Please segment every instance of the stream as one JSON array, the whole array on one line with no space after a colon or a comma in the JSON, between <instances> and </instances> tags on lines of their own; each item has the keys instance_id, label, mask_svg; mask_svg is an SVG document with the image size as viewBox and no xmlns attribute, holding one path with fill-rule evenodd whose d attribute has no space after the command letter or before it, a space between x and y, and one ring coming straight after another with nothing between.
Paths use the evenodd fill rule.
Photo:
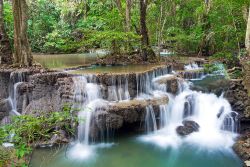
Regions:
<instances>
[{"instance_id":1,"label":"stream","mask_svg":"<svg viewBox=\"0 0 250 167\"><path fill-rule=\"evenodd\" d=\"M79 73L83 75L75 77L74 82L75 91L74 96L75 102L73 107L81 109L78 114L79 118L85 120L78 125L78 134L77 138L69 144L60 147L38 148L33 153L30 165L32 167L100 167L160 167L241 167L242 162L233 151L232 147L237 136L238 125L236 112L232 111L230 104L223 96L218 96L212 93L203 93L199 91L191 90L190 86L195 83L200 87L206 87L206 82L209 84L217 80L217 76L213 79L204 76L197 78L192 82L186 81L179 83L179 90L176 96L169 93L166 88L159 84L159 80L166 79L173 76L175 73L167 68L142 75L136 75L137 91L137 95L134 99L148 99L167 96L169 100L168 104L164 105L159 105L160 114L159 118L155 116L153 107L150 105L146 107L146 113L144 123L141 123L145 130L141 135L131 133L117 136L112 130L106 129L101 141L96 141L90 137L90 131L92 119L92 115L96 112L104 112L109 103L116 102L130 101L131 97L129 93L128 84L128 78L123 78L119 80L112 80L112 86L109 87L107 100L103 98L100 85L96 83L92 75L87 75L91 70L99 72L105 72L105 68L109 71L128 72L120 70L121 67L94 68L88 69L86 73L81 71L74 71L74 73ZM182 138L176 131L186 121L196 121L198 130ZM188 65L185 70L193 70L192 66ZM128 66L124 69L128 69L137 70ZM193 68L201 68L195 65Z\"/></svg>"}]
</instances>

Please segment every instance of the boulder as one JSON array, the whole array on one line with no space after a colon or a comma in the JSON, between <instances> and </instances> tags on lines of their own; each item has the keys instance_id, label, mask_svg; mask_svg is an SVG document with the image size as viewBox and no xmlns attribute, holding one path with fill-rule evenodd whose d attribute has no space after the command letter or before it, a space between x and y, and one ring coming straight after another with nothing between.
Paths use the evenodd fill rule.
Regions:
<instances>
[{"instance_id":1,"label":"boulder","mask_svg":"<svg viewBox=\"0 0 250 167\"><path fill-rule=\"evenodd\" d=\"M168 92L173 94L177 94L179 89L179 82L180 82L183 80L179 78L175 75L166 75L161 77L160 77L154 80L153 82L154 82L156 87L158 86L163 89L164 89Z\"/></svg>"},{"instance_id":2,"label":"boulder","mask_svg":"<svg viewBox=\"0 0 250 167\"><path fill-rule=\"evenodd\" d=\"M194 132L198 132L200 127L199 124L193 121L187 120L186 120L182 122L183 126L178 126L176 130L177 134L183 137L184 137Z\"/></svg>"},{"instance_id":3,"label":"boulder","mask_svg":"<svg viewBox=\"0 0 250 167\"><path fill-rule=\"evenodd\" d=\"M53 135L49 142L51 144L56 144L69 143L69 140L65 131L64 130L60 130L58 131L57 132L57 133Z\"/></svg>"},{"instance_id":4,"label":"boulder","mask_svg":"<svg viewBox=\"0 0 250 167\"><path fill-rule=\"evenodd\" d=\"M144 120L145 115L146 111L146 107L151 105L153 107L154 111L156 114L154 115L159 115L159 105L164 105L168 103L168 98L167 96L163 96L163 97L154 98L150 99L136 99L128 101L123 101L115 103L115 102L109 104L108 111L109 113L113 113L119 115L123 118L125 122L132 123L139 121Z\"/></svg>"},{"instance_id":5,"label":"boulder","mask_svg":"<svg viewBox=\"0 0 250 167\"><path fill-rule=\"evenodd\" d=\"M139 123L139 127L142 120L143 121L144 121L146 112L146 107L148 106L152 106L157 117L159 114L159 105L164 105L168 103L168 96L163 96L165 97L161 97L149 99L138 99L126 101L114 102L107 103L107 107L104 107L98 108L94 111L90 129L90 137L95 139L102 133L109 130L109 129L116 130L122 128L127 128L123 126L127 126L135 123Z\"/></svg>"}]
</instances>

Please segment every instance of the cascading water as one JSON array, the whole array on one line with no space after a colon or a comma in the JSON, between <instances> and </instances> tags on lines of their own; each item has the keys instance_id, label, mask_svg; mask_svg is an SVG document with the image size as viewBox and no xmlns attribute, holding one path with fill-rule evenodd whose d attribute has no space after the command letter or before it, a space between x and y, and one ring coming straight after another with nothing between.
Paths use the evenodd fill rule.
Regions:
<instances>
[{"instance_id":1,"label":"cascading water","mask_svg":"<svg viewBox=\"0 0 250 167\"><path fill-rule=\"evenodd\" d=\"M124 76L120 76L116 77L112 76L111 79L111 86L108 86L108 101L116 101L129 100L130 98L130 96L128 88L128 78L125 74Z\"/></svg>"},{"instance_id":2,"label":"cascading water","mask_svg":"<svg viewBox=\"0 0 250 167\"><path fill-rule=\"evenodd\" d=\"M218 148L219 147L228 148L232 146L237 129L237 114L231 110L230 105L227 100L222 97L218 97L213 94L206 94L190 90L187 82L183 82L178 83L179 90L177 97L168 93L168 85L161 85L158 81L162 79L167 79L177 76L173 74L169 74L170 70L167 68L136 75L136 99L150 99L154 97L158 97L169 96L169 103L165 105L159 105L159 116L154 112L155 106L150 105L145 108L145 117L144 124L147 135L142 137L142 141L152 142L164 147L178 147L183 143L194 144ZM90 130L92 123L92 119L93 113L102 110L105 112L105 107L107 107L109 101L119 101L132 99L129 92L128 79L128 75L122 75L111 78L111 84L107 86L107 95L103 95L103 88L96 77L92 76L84 76L74 78L75 88L74 97L75 101L74 108L80 109L78 116L80 121L78 129L78 136L77 143L72 149L70 154L74 157L87 158L94 153L93 149L96 145L91 144L93 140L90 136ZM191 134L185 137L180 137L176 131L177 127L182 126L184 121L195 121L199 126L199 131Z\"/></svg>"},{"instance_id":3,"label":"cascading water","mask_svg":"<svg viewBox=\"0 0 250 167\"><path fill-rule=\"evenodd\" d=\"M21 72L12 72L10 76L10 80L9 93L9 97L8 99L11 105L11 114L16 115L21 115L17 110L17 104L18 92L18 88L25 80L25 73Z\"/></svg>"},{"instance_id":4,"label":"cascading water","mask_svg":"<svg viewBox=\"0 0 250 167\"><path fill-rule=\"evenodd\" d=\"M98 102L98 100L100 96L100 90L97 84L91 83L87 83L87 82L86 78L82 76L83 77L80 77L74 78L75 87L74 98L75 103L74 103L73 107L74 109L78 109L80 110L78 114L79 123L78 132L78 141L87 145L89 144L89 131L91 120L91 116L93 111L94 112Z\"/></svg>"},{"instance_id":5,"label":"cascading water","mask_svg":"<svg viewBox=\"0 0 250 167\"><path fill-rule=\"evenodd\" d=\"M167 92L169 87L164 81L162 86L158 79L169 79L169 77L176 77L175 73L170 75L168 70L157 70L159 71L140 74L135 75L136 81L131 82L131 78L117 76L112 79L103 81L106 85L104 87L101 82L97 77L88 75L74 78L75 87L73 108L81 109L78 115L80 122L78 129L78 138L69 151L69 159L65 160L64 153L59 155L62 159L59 164L63 166L69 166L73 164L76 166L144 166L150 167L155 165L162 167L171 166L169 167L184 166L190 167L195 166L204 166L209 167L206 163L212 160L211 166L220 166L217 162L223 162L227 161L226 166L234 167L239 162L229 161L233 157L228 155L228 159L224 158L225 154L231 147L237 134L237 114L233 112L227 100L222 97L218 97L213 94L207 94L190 90L188 82L181 81L178 85L177 95L173 95ZM148 146L142 143L128 141L123 146L123 140L119 141L119 145L109 150L103 149L100 158L91 159L97 155L98 148L109 147L114 144L95 144L91 135L91 128L95 114L100 111L105 114L109 101L113 103L118 103L122 100L138 99L142 99L146 101L152 98L159 98L167 95L169 100L167 104L162 104L158 106L153 103L145 107L145 118L143 119L146 134L140 137L143 142L152 143L157 145L165 149L153 149L147 152ZM176 130L179 126L185 126L184 121L195 121L199 126L199 131L196 131L184 137L179 136ZM130 94L131 88L136 90ZM215 149L219 149L219 151L211 152ZM101 125L105 128L109 125ZM145 162L145 157L149 158ZM65 165L61 162L68 163Z\"/></svg>"},{"instance_id":6,"label":"cascading water","mask_svg":"<svg viewBox=\"0 0 250 167\"><path fill-rule=\"evenodd\" d=\"M72 107L74 109L79 109L78 116L79 123L78 128L78 137L76 142L72 148L69 153L72 158L86 159L94 155L93 147L94 148L93 144L92 146L91 141L95 139L90 138L90 131L92 119L93 112L97 112L103 109L107 106L107 102L102 99L101 98L101 93L100 86L96 83L90 83L87 81L95 81L95 79L94 78L89 76L85 77L86 76L80 76L82 77L78 77L74 78L74 103Z\"/></svg>"},{"instance_id":7,"label":"cascading water","mask_svg":"<svg viewBox=\"0 0 250 167\"><path fill-rule=\"evenodd\" d=\"M137 91L137 95L138 97L142 94L152 94L153 90L154 92L154 87L155 85L153 81L156 78L160 76L162 76L170 73L172 70L171 68L167 67L168 68L163 68L157 69L153 71L147 72L143 74L136 74Z\"/></svg>"},{"instance_id":8,"label":"cascading water","mask_svg":"<svg viewBox=\"0 0 250 167\"><path fill-rule=\"evenodd\" d=\"M99 82L96 76L90 75L81 76L73 78L74 82L74 103L72 107L74 109L80 109L78 116L79 120L78 133L78 137L75 143L70 152L71 157L79 158L83 159L87 158L93 154L93 148L97 147L91 142L95 140L90 137L92 122L93 114L96 112L105 112L107 106L109 101L111 102L115 101L117 102L125 100L130 100L131 98L129 90L129 75L125 74L124 75L110 76L111 84L107 86L107 95L104 95L103 88ZM159 68L159 69L141 74L136 74L136 80L138 85L137 90L138 98L146 96L148 99L156 95L154 92L152 80L157 77L169 73L170 69L168 68ZM147 106L146 109L145 125L148 132L157 130L157 126L155 114L152 106ZM103 132L99 132L101 133L100 138L103 139L105 138ZM104 131L109 131L107 127ZM163 108L167 106L162 106ZM163 94L166 96L166 93ZM109 138L109 136L106 137Z\"/></svg>"},{"instance_id":9,"label":"cascading water","mask_svg":"<svg viewBox=\"0 0 250 167\"><path fill-rule=\"evenodd\" d=\"M203 68L199 67L200 66L196 63L191 63L189 64L184 66L184 69L187 70L196 70L201 69Z\"/></svg>"},{"instance_id":10,"label":"cascading water","mask_svg":"<svg viewBox=\"0 0 250 167\"><path fill-rule=\"evenodd\" d=\"M149 135L142 137L142 140L148 142L152 142L159 145L163 147L178 147L182 143L190 143L200 145L207 147L220 148L230 148L234 142L234 138L238 135L236 134L237 126L237 114L232 110L230 105L228 101L222 97L218 97L213 94L207 94L190 90L186 87L182 92L173 99L173 103L169 114L160 114L160 120L161 124L165 124L164 128ZM194 121L200 125L199 132L195 132L183 138L178 135L176 131L177 127L183 125L181 124L186 120ZM165 113L164 108L161 108L161 112Z\"/></svg>"},{"instance_id":11,"label":"cascading water","mask_svg":"<svg viewBox=\"0 0 250 167\"><path fill-rule=\"evenodd\" d=\"M150 105L151 106L147 106L146 109L145 124L145 128L148 134L149 133L153 131L156 131L157 130L157 126L155 114L152 106Z\"/></svg>"}]
</instances>

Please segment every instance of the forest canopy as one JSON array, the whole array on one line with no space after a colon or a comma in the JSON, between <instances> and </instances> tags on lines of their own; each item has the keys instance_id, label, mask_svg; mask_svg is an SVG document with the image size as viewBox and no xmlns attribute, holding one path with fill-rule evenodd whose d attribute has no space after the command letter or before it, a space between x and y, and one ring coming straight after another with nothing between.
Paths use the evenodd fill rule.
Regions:
<instances>
[{"instance_id":1,"label":"forest canopy","mask_svg":"<svg viewBox=\"0 0 250 167\"><path fill-rule=\"evenodd\" d=\"M28 28L28 34L31 46L33 52L52 53L68 53L86 51L95 48L104 48L115 51L120 53L137 50L140 46L140 4L138 0L54 0L33 0L28 2L29 9ZM214 0L210 1L198 0L149 0L147 3L147 25L150 45L168 49L180 54L187 55L215 55L216 57L237 55L243 52L246 30L249 4L249 0ZM4 0L4 14L5 26L12 43L13 43L13 24L12 5L10 1Z\"/></svg>"}]
</instances>

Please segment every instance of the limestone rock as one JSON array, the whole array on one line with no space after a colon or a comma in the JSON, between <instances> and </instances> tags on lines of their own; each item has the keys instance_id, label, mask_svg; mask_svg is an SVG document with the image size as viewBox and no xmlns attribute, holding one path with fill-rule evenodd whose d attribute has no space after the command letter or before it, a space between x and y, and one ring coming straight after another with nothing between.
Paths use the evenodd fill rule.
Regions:
<instances>
[{"instance_id":1,"label":"limestone rock","mask_svg":"<svg viewBox=\"0 0 250 167\"><path fill-rule=\"evenodd\" d=\"M233 147L234 151L238 154L243 161L249 161L250 159L250 133L248 132L244 134L237 140L237 141Z\"/></svg>"},{"instance_id":2,"label":"limestone rock","mask_svg":"<svg viewBox=\"0 0 250 167\"><path fill-rule=\"evenodd\" d=\"M3 99L5 100L1 100L0 103L0 119L1 121L4 117L9 115L8 111L9 112L10 112L12 108L12 106L9 100L7 99Z\"/></svg>"},{"instance_id":3,"label":"limestone rock","mask_svg":"<svg viewBox=\"0 0 250 167\"><path fill-rule=\"evenodd\" d=\"M199 124L193 121L192 121L187 120L182 122L183 124L183 126L176 127L178 128L176 130L177 134L178 134L183 137L184 137L194 132L198 132L199 130L199 126L200 128Z\"/></svg>"},{"instance_id":4,"label":"limestone rock","mask_svg":"<svg viewBox=\"0 0 250 167\"><path fill-rule=\"evenodd\" d=\"M111 114L105 111L103 111L95 113L95 120L96 124L99 129L118 129L122 127L123 123L123 118L120 116L115 114Z\"/></svg>"},{"instance_id":5,"label":"limestone rock","mask_svg":"<svg viewBox=\"0 0 250 167\"><path fill-rule=\"evenodd\" d=\"M159 78L154 80L154 82L156 85L156 86L158 85L164 89L168 92L173 94L177 94L179 89L179 82L182 82L183 80L179 78L175 75L167 75L163 76Z\"/></svg>"}]
</instances>

